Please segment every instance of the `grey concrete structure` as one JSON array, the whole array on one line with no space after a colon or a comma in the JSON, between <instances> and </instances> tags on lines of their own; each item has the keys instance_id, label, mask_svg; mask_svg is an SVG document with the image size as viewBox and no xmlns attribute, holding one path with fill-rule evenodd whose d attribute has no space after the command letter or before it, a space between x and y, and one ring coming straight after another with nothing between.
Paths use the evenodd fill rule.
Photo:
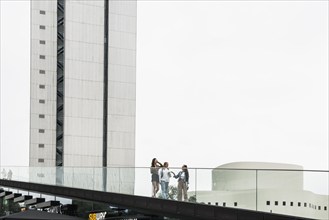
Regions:
<instances>
[{"instance_id":1,"label":"grey concrete structure","mask_svg":"<svg viewBox=\"0 0 329 220\"><path fill-rule=\"evenodd\" d=\"M31 109L30 132L30 166L37 167L123 167L135 167L135 133L136 75L136 21L137 5L136 1L123 1L99 0L95 1L77 0L49 0L43 1L31 0Z\"/></svg>"}]
</instances>

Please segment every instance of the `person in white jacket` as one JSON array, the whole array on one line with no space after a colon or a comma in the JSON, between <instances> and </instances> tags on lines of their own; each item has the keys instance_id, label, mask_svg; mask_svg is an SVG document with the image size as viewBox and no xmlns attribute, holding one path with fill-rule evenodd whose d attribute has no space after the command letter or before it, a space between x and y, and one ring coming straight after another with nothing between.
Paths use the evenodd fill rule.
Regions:
<instances>
[{"instance_id":1,"label":"person in white jacket","mask_svg":"<svg viewBox=\"0 0 329 220\"><path fill-rule=\"evenodd\" d=\"M168 199L169 197L169 185L171 174L168 167L169 166L168 162L164 162L163 167L159 169L159 174L161 190L161 194L163 199Z\"/></svg>"}]
</instances>

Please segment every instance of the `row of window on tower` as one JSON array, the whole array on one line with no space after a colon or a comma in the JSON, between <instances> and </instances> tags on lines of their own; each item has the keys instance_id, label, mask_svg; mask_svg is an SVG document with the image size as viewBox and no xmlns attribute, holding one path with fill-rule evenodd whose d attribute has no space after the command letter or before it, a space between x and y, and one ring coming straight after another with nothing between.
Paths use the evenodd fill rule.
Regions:
<instances>
[{"instance_id":1,"label":"row of window on tower","mask_svg":"<svg viewBox=\"0 0 329 220\"><path fill-rule=\"evenodd\" d=\"M42 30L46 30L46 26L44 25L39 25L39 29ZM46 43L46 41L44 40L39 40L39 44L41 45L45 45ZM45 147L45 144L39 142L38 147L41 148L41 149ZM41 10L39 11L40 15L45 15L47 11ZM44 55L39 55L39 59L45 60L46 58L46 56ZM45 89L45 85L41 84L38 86L40 87L38 88L42 90ZM41 104L45 104L46 101L43 99L39 99L39 103ZM39 70L39 74L46 74L46 71L41 69ZM39 114L39 119L43 119L45 118L45 114ZM45 133L45 129L40 129L37 131L41 134ZM39 158L38 161L40 163L44 163L44 159L43 158Z\"/></svg>"}]
</instances>

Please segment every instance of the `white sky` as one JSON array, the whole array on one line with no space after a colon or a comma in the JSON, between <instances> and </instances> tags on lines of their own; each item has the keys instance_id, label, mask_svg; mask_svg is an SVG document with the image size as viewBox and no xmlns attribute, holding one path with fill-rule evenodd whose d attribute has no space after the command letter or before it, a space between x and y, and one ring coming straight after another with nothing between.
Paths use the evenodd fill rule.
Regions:
<instances>
[{"instance_id":1,"label":"white sky","mask_svg":"<svg viewBox=\"0 0 329 220\"><path fill-rule=\"evenodd\" d=\"M329 170L328 153L328 1L274 1L138 1L137 72L136 166L149 166L152 158L156 157L161 161L169 161L171 166L180 166L184 163L192 167L215 167L224 163L240 161L253 161L291 163L301 165L306 169L320 169ZM30 36L29 23L29 1L1 1L1 165L28 165L29 125L29 52Z\"/></svg>"}]
</instances>

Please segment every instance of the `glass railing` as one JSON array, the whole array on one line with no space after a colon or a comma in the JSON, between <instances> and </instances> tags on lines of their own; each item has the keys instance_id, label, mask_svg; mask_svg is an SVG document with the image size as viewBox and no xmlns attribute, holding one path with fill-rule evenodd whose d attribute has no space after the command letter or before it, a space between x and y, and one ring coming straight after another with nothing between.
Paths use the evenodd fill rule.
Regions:
<instances>
[{"instance_id":1,"label":"glass railing","mask_svg":"<svg viewBox=\"0 0 329 220\"><path fill-rule=\"evenodd\" d=\"M303 170L236 169L217 168L215 169L189 168L188 201L212 205L276 213L310 218L319 219L328 219L329 213L329 200L328 192L329 171ZM111 192L151 197L152 193L152 188L150 168L146 167L138 167L134 168L122 167L101 168L51 167L1 167L1 178L20 181L46 184L51 185L58 185L77 188ZM170 178L169 199L177 199L177 181L174 177ZM176 174L182 169L178 168L169 168ZM160 199L161 186L157 195Z\"/></svg>"}]
</instances>

